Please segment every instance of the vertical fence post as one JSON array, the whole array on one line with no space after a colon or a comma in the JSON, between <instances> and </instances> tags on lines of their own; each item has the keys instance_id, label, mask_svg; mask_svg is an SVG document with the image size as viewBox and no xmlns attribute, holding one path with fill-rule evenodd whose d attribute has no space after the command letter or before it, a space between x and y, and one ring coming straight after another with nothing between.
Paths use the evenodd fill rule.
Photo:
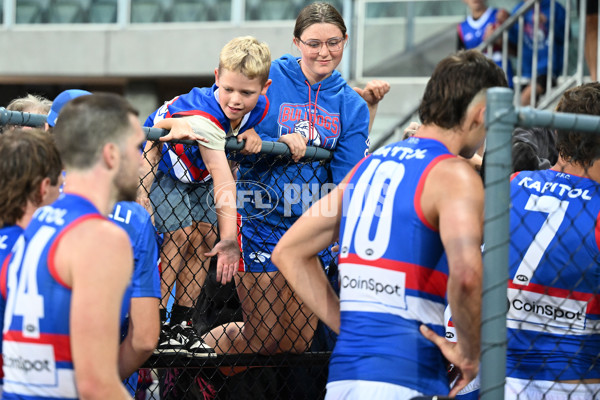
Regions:
<instances>
[{"instance_id":1,"label":"vertical fence post","mask_svg":"<svg viewBox=\"0 0 600 400\"><path fill-rule=\"evenodd\" d=\"M506 307L508 272L509 211L510 199L509 177L512 170L511 149L511 135L516 123L516 114L513 104L513 92L506 88L492 88L487 91L486 121L487 131L485 166L485 194L484 261L481 340L481 400L502 400L504 396L504 385L506 369Z\"/></svg>"}]
</instances>

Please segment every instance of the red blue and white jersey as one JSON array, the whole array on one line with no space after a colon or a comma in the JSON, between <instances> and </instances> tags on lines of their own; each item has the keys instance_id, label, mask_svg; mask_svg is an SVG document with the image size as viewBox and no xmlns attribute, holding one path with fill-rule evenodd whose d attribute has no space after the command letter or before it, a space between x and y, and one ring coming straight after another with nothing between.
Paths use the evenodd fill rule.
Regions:
<instances>
[{"instance_id":1,"label":"red blue and white jersey","mask_svg":"<svg viewBox=\"0 0 600 400\"><path fill-rule=\"evenodd\" d=\"M490 7L476 20L470 15L467 16L466 20L457 25L457 32L460 40L465 49L473 49L480 45L483 41L486 28L491 24L496 24L496 15L498 10Z\"/></svg>"},{"instance_id":2,"label":"red blue and white jersey","mask_svg":"<svg viewBox=\"0 0 600 400\"><path fill-rule=\"evenodd\" d=\"M8 225L0 228L0 266L4 265L4 261L8 256L10 254L18 239L22 237L23 229L17 225ZM0 299L0 316L4 315L6 304L6 293L4 289L2 289ZM6 267L4 266L0 272L0 282L5 282ZM2 384L3 372L0 370L0 384ZM0 319L0 327L3 327L3 319ZM2 350L2 341L0 338L0 353ZM0 358L0 368L2 365L2 361Z\"/></svg>"},{"instance_id":3,"label":"red blue and white jersey","mask_svg":"<svg viewBox=\"0 0 600 400\"><path fill-rule=\"evenodd\" d=\"M191 116L200 116L206 118L213 125L223 131L223 138L231 131L231 123L219 105L219 88L214 84L211 88L193 88L189 93L178 96L167 102L149 116L143 126L151 127L163 119ZM162 148L162 156L159 166L159 170L184 183L196 183L209 180L210 176L202 159L198 146L188 146L181 144L171 144L165 143ZM252 128L262 120L267 113L269 104L267 98L261 94L254 109L243 117L240 125L238 134Z\"/></svg>"},{"instance_id":4,"label":"red blue and white jersey","mask_svg":"<svg viewBox=\"0 0 600 400\"><path fill-rule=\"evenodd\" d=\"M507 325L508 331L507 376L521 379L544 380L600 379L600 365L596 359L600 351L600 228L597 223L600 210L599 183L589 179L552 170L522 171L512 177L511 190L510 239Z\"/></svg>"},{"instance_id":5,"label":"red blue and white jersey","mask_svg":"<svg viewBox=\"0 0 600 400\"><path fill-rule=\"evenodd\" d=\"M534 7L530 8L524 15L522 59L522 77L532 78L534 42L534 38L537 37L537 76L549 74L547 72L549 61L550 52L549 39L550 35L551 7L551 0L539 0L540 14L544 16L540 20L537 32L534 30L535 24ZM551 74L555 77L561 75L563 67L563 57L565 42L566 13L565 9L558 0L554 5L555 7L554 24L554 46L552 54L552 69ZM519 24L513 24L509 31L509 41L513 44L517 44L519 35ZM513 8L512 13L517 12L525 3L525 1L521 1Z\"/></svg>"},{"instance_id":6,"label":"red blue and white jersey","mask_svg":"<svg viewBox=\"0 0 600 400\"><path fill-rule=\"evenodd\" d=\"M340 236L339 280L340 286L341 326L336 345L330 360L329 382L344 380L364 380L390 383L410 388L425 394L448 394L449 384L442 355L438 348L419 333L419 326L424 323L440 335L444 335L444 314L448 273L447 264L439 262L444 250L439 233L425 218L420 205L424 185L430 171L440 161L454 157L443 144L435 140L414 137L379 149L360 163L344 191Z\"/></svg>"},{"instance_id":7,"label":"red blue and white jersey","mask_svg":"<svg viewBox=\"0 0 600 400\"><path fill-rule=\"evenodd\" d=\"M93 204L84 198L70 194L63 194L51 205L38 209L23 234L23 239L18 241L7 261L7 268L2 275L1 287L7 298L3 332L4 388L3 399L74 399L78 398L71 354L69 332L71 289L58 276L54 262L54 253L63 235L81 222L94 218L103 218Z\"/></svg>"},{"instance_id":8,"label":"red blue and white jersey","mask_svg":"<svg viewBox=\"0 0 600 400\"><path fill-rule=\"evenodd\" d=\"M457 25L457 33L459 42L458 49L473 49L480 45L483 42L486 29L491 25L493 26L498 25L497 18L498 9L489 7L476 21L471 14L467 16L466 20ZM492 59L498 66L502 67L502 57L501 48L495 46L492 53ZM513 84L513 76L512 65L508 59L506 69L506 73L509 86L512 88Z\"/></svg>"}]
</instances>

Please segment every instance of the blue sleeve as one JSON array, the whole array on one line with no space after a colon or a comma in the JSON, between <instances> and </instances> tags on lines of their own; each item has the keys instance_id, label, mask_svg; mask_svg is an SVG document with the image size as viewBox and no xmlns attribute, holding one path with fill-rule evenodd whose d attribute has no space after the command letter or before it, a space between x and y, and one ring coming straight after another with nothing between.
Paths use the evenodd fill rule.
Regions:
<instances>
[{"instance_id":1,"label":"blue sleeve","mask_svg":"<svg viewBox=\"0 0 600 400\"><path fill-rule=\"evenodd\" d=\"M158 267L158 263L159 253L156 238L155 229L151 222L149 216L145 222L139 226L140 232L134 245L134 256L135 262L134 273L132 279L132 298L147 297L161 298L160 285L160 279Z\"/></svg>"},{"instance_id":2,"label":"blue sleeve","mask_svg":"<svg viewBox=\"0 0 600 400\"><path fill-rule=\"evenodd\" d=\"M158 110L156 110L148 116L143 125L145 127L151 127L154 125L154 121L155 115L156 114Z\"/></svg>"},{"instance_id":3,"label":"blue sleeve","mask_svg":"<svg viewBox=\"0 0 600 400\"><path fill-rule=\"evenodd\" d=\"M565 36L566 13L563 7L557 2L555 5L555 43L559 46L564 46Z\"/></svg>"},{"instance_id":4,"label":"blue sleeve","mask_svg":"<svg viewBox=\"0 0 600 400\"><path fill-rule=\"evenodd\" d=\"M514 23L509 29L509 42L513 44L517 44L518 38L518 23ZM522 1L521 3L514 7L511 13L511 15L512 15L519 9L522 4Z\"/></svg>"},{"instance_id":5,"label":"blue sleeve","mask_svg":"<svg viewBox=\"0 0 600 400\"><path fill-rule=\"evenodd\" d=\"M336 146L330 166L332 182L337 185L358 162L367 155L369 143L368 131L369 123L369 111L366 103L353 89L348 86L345 90L352 90L349 94L348 99L342 112L343 117L342 133Z\"/></svg>"}]
</instances>

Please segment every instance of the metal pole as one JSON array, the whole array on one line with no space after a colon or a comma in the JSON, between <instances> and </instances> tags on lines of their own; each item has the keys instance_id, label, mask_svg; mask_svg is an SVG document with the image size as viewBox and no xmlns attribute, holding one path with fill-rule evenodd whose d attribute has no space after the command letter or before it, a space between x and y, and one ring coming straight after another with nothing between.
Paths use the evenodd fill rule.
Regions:
<instances>
[{"instance_id":1,"label":"metal pole","mask_svg":"<svg viewBox=\"0 0 600 400\"><path fill-rule=\"evenodd\" d=\"M531 75L530 90L531 88L530 104L532 107L535 106L535 102L537 93L537 79L538 73L537 69L538 59L538 48L539 50L538 41L539 20L540 12L540 5L539 1L536 1L534 6L533 27L533 51L531 63Z\"/></svg>"},{"instance_id":2,"label":"metal pole","mask_svg":"<svg viewBox=\"0 0 600 400\"><path fill-rule=\"evenodd\" d=\"M598 19L597 39L597 47L595 55L596 55L596 79L598 80L600 76L600 64L598 61L598 54L600 54L600 19ZM600 4L600 0L598 0L599 6Z\"/></svg>"},{"instance_id":3,"label":"metal pole","mask_svg":"<svg viewBox=\"0 0 600 400\"><path fill-rule=\"evenodd\" d=\"M570 38L570 31L571 17L570 19L571 11L571 1L566 1L565 7L566 15L565 21L564 40L563 62L563 66L562 75L567 77L569 60L568 54L569 56Z\"/></svg>"},{"instance_id":4,"label":"metal pole","mask_svg":"<svg viewBox=\"0 0 600 400\"><path fill-rule=\"evenodd\" d=\"M405 36L406 34L405 43L405 51L409 51L414 48L415 36L414 32L415 30L415 16L414 3L412 2L405 3L406 7L406 27Z\"/></svg>"},{"instance_id":5,"label":"metal pole","mask_svg":"<svg viewBox=\"0 0 600 400\"><path fill-rule=\"evenodd\" d=\"M550 16L548 36L548 47L547 64L546 85L546 89L545 93L549 94L552 86L553 70L553 60L554 54L555 36L554 32L555 26L555 0L552 0L550 7Z\"/></svg>"},{"instance_id":6,"label":"metal pole","mask_svg":"<svg viewBox=\"0 0 600 400\"><path fill-rule=\"evenodd\" d=\"M120 28L124 28L130 23L131 17L130 19L131 13L131 0L118 0L117 7L117 23Z\"/></svg>"},{"instance_id":7,"label":"metal pole","mask_svg":"<svg viewBox=\"0 0 600 400\"><path fill-rule=\"evenodd\" d=\"M483 279L481 342L481 382L480 399L485 400L503 400L506 369L506 350L507 342L506 329L509 235L509 216L510 196L509 177L512 171L511 150L511 135L517 120L515 109L512 103L513 97L512 90L505 88L492 88L487 91L486 121L487 129L485 168L485 217L484 238L485 242L483 260L484 264Z\"/></svg>"},{"instance_id":8,"label":"metal pole","mask_svg":"<svg viewBox=\"0 0 600 400\"><path fill-rule=\"evenodd\" d=\"M353 16L352 4L352 0L344 0L343 5L343 11L342 9L343 18L347 27L347 33L351 39L354 34L353 25L353 21L352 14ZM352 53L350 50L349 53L351 54L346 54L342 59L342 77L347 81L349 81L352 73L351 66ZM349 50L353 48L350 46Z\"/></svg>"},{"instance_id":9,"label":"metal pole","mask_svg":"<svg viewBox=\"0 0 600 400\"><path fill-rule=\"evenodd\" d=\"M4 0L3 5L3 19L4 29L10 28L14 24L16 23L16 0Z\"/></svg>"},{"instance_id":10,"label":"metal pole","mask_svg":"<svg viewBox=\"0 0 600 400\"><path fill-rule=\"evenodd\" d=\"M580 17L579 30L578 45L577 52L578 50L577 61L577 68L576 72L577 80L577 85L581 85L583 81L583 69L585 46L585 42L586 20L585 16L586 12L586 1L580 1Z\"/></svg>"},{"instance_id":11,"label":"metal pole","mask_svg":"<svg viewBox=\"0 0 600 400\"><path fill-rule=\"evenodd\" d=\"M518 19L518 29L517 52L517 72L516 76L518 81L516 85L514 85L515 89L515 97L514 102L515 106L521 106L521 86L523 82L522 79L523 50L523 42L524 18L522 14Z\"/></svg>"}]
</instances>

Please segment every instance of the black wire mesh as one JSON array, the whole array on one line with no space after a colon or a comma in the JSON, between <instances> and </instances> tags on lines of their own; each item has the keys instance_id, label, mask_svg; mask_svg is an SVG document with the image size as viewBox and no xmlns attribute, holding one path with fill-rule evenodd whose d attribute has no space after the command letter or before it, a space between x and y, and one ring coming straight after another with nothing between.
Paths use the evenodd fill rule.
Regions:
<instances>
[{"instance_id":1,"label":"black wire mesh","mask_svg":"<svg viewBox=\"0 0 600 400\"><path fill-rule=\"evenodd\" d=\"M206 343L217 344L215 353L195 352L185 347L159 348L145 364L137 384L137 398L174 399L318 399L324 396L329 356L335 340L333 333L316 319L295 296L280 274L273 272L239 273L245 277L223 285L216 281L216 257L206 257L202 254L211 248L218 239L216 220L207 216L215 211L211 187L207 184L186 184L175 187L157 184L156 180L172 179L154 170L155 180L149 196L155 220L177 220L182 228L193 221L191 227L165 233L161 253L163 296L176 296L177 300L185 296L192 301L194 311L190 318L194 333ZM240 230L239 241L252 243L251 249L243 251L243 261L253 263L253 271L266 271L270 265L269 254L277 240L301 213L334 186L328 183L327 161L304 161L296 164L286 155L260 154L246 157L234 151L228 155L237 179L238 226L248 223L252 229ZM333 254L327 249L322 255L323 264L331 277L337 276ZM180 262L182 267L176 275L188 277L174 281L172 273L166 283L164 274ZM192 198L200 203L201 211L193 210ZM173 329L173 324L164 324L163 330ZM203 193L186 199L188 194ZM164 215L158 216L156 210L160 210Z\"/></svg>"}]
</instances>

